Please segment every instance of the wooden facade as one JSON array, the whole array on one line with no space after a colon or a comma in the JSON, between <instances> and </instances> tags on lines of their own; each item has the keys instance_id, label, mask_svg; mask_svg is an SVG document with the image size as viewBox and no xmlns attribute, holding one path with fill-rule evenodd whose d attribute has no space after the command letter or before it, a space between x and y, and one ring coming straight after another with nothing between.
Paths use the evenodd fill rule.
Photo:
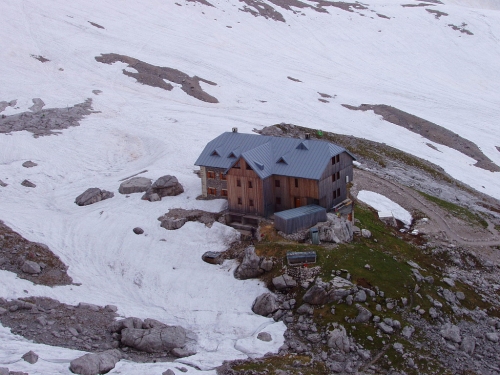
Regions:
<instances>
[{"instance_id":1,"label":"wooden facade","mask_svg":"<svg viewBox=\"0 0 500 375\"><path fill-rule=\"evenodd\" d=\"M320 180L307 179L285 176L273 175L263 180L253 171L242 157L226 174L228 209L233 212L253 214L263 216L268 216L276 212L312 204L316 204L328 209L348 198L347 183L353 180L352 156L344 152L330 160Z\"/></svg>"}]
</instances>

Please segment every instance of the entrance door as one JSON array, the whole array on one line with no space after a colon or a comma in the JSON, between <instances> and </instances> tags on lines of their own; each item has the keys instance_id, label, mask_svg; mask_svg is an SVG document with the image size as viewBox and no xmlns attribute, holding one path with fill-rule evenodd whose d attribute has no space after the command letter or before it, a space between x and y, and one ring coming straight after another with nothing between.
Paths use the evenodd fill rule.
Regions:
<instances>
[{"instance_id":1,"label":"entrance door","mask_svg":"<svg viewBox=\"0 0 500 375\"><path fill-rule=\"evenodd\" d=\"M296 197L294 199L294 207L296 208L301 207L301 202L300 198Z\"/></svg>"}]
</instances>

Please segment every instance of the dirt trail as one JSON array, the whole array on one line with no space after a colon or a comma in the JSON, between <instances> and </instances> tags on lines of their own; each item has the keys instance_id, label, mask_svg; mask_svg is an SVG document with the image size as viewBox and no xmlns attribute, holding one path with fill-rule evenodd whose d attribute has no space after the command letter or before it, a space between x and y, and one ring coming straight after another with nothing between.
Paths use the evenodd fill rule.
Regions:
<instances>
[{"instance_id":1,"label":"dirt trail","mask_svg":"<svg viewBox=\"0 0 500 375\"><path fill-rule=\"evenodd\" d=\"M411 212L415 210L423 212L431 221L433 226L432 231L435 233L444 233L448 239L462 245L477 247L488 246L500 246L500 236L491 223L488 223L488 230L478 227L452 216L446 211L437 205L427 200L414 190L408 187L388 179L387 177L383 178L369 171L360 169L355 169L354 176L354 185L351 192L355 197L360 190L368 190L376 192L389 198Z\"/></svg>"}]
</instances>

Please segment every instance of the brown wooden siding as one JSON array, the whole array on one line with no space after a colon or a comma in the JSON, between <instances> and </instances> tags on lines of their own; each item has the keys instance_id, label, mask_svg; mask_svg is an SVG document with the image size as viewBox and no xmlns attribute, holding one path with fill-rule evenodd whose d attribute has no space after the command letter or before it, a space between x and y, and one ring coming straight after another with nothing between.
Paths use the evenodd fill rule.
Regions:
<instances>
[{"instance_id":1,"label":"brown wooden siding","mask_svg":"<svg viewBox=\"0 0 500 375\"><path fill-rule=\"evenodd\" d=\"M319 204L319 196L318 181L309 179L298 178L283 176L277 176L275 175L268 178L272 181L269 182L273 193L273 198L274 212L277 212L310 204ZM280 198L281 203L277 204L276 198ZM279 187L276 186L276 181L279 181ZM295 180L297 180L297 188L295 185Z\"/></svg>"},{"instance_id":2,"label":"brown wooden siding","mask_svg":"<svg viewBox=\"0 0 500 375\"><path fill-rule=\"evenodd\" d=\"M244 160L240 159L240 168L231 168L227 174L228 198L228 207L230 211L261 215L264 216L264 205L263 182L253 170L246 169L246 164ZM250 206L250 200L253 200L253 206ZM251 189L249 186L249 181L252 185ZM239 197L241 200L241 205L238 201ZM240 186L238 186L238 179L240 182Z\"/></svg>"}]
</instances>

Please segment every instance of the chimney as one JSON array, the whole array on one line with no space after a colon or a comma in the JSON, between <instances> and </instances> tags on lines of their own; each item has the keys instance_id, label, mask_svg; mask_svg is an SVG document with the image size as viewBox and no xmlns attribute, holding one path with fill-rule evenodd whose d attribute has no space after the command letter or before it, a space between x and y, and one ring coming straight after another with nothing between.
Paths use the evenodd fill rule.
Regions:
<instances>
[{"instance_id":1,"label":"chimney","mask_svg":"<svg viewBox=\"0 0 500 375\"><path fill-rule=\"evenodd\" d=\"M238 128L237 127L233 127L232 130L233 133L237 133L238 132Z\"/></svg>"},{"instance_id":2,"label":"chimney","mask_svg":"<svg viewBox=\"0 0 500 375\"><path fill-rule=\"evenodd\" d=\"M305 133L305 139L308 140L310 139L310 133Z\"/></svg>"}]
</instances>

